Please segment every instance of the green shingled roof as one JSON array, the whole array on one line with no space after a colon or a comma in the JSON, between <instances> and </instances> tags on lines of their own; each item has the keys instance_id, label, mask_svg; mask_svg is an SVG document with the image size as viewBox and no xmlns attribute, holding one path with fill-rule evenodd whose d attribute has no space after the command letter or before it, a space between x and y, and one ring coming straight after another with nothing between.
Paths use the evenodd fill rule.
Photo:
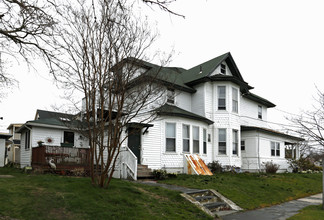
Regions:
<instances>
[{"instance_id":1,"label":"green shingled roof","mask_svg":"<svg viewBox=\"0 0 324 220\"><path fill-rule=\"evenodd\" d=\"M229 56L229 53L227 53L212 59L208 61L198 65L184 72L183 73L183 79L185 83L188 83L196 80L201 78L209 76L217 67L218 66Z\"/></svg>"},{"instance_id":2,"label":"green shingled roof","mask_svg":"<svg viewBox=\"0 0 324 220\"><path fill-rule=\"evenodd\" d=\"M214 122L206 118L201 116L185 110L173 105L165 104L156 110L158 115L167 116L175 116L187 118L196 120L204 122L208 124L213 124Z\"/></svg>"}]
</instances>

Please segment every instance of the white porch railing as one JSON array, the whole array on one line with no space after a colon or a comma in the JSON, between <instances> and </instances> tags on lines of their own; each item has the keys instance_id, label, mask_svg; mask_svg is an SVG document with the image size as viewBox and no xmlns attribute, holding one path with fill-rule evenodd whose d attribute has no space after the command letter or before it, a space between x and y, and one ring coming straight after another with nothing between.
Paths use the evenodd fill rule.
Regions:
<instances>
[{"instance_id":1,"label":"white porch railing","mask_svg":"<svg viewBox=\"0 0 324 220\"><path fill-rule=\"evenodd\" d=\"M120 178L125 179L130 179L137 180L137 158L131 150L127 147L125 147L125 148L121 150L120 155Z\"/></svg>"}]
</instances>

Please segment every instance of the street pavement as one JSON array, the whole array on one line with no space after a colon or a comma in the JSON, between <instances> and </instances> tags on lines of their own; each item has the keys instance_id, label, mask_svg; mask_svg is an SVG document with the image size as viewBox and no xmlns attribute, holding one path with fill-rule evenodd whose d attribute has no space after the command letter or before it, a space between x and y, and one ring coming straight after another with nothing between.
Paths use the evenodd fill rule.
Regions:
<instances>
[{"instance_id":1,"label":"street pavement","mask_svg":"<svg viewBox=\"0 0 324 220\"><path fill-rule=\"evenodd\" d=\"M255 210L239 212L232 214L224 216L222 216L222 220L284 220L298 213L302 209L307 206L312 205L317 205L322 204L322 193L311 196L295 200L287 202L277 205L265 208L263 208Z\"/></svg>"}]
</instances>

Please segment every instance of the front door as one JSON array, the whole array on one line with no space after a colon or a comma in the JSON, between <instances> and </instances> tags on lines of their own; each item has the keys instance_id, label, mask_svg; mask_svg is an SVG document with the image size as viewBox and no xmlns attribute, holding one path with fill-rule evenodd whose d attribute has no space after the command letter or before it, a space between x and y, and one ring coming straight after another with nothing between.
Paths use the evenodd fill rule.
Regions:
<instances>
[{"instance_id":1,"label":"front door","mask_svg":"<svg viewBox=\"0 0 324 220\"><path fill-rule=\"evenodd\" d=\"M128 130L128 146L130 150L134 153L137 158L138 164L142 163L141 162L141 129L139 128L131 128L131 126Z\"/></svg>"}]
</instances>

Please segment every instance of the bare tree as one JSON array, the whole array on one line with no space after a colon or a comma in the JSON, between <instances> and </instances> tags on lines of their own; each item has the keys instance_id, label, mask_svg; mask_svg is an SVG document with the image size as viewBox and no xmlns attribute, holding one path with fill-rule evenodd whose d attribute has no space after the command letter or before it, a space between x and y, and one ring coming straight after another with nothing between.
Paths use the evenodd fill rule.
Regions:
<instances>
[{"instance_id":1,"label":"bare tree","mask_svg":"<svg viewBox=\"0 0 324 220\"><path fill-rule=\"evenodd\" d=\"M58 80L64 85L65 89L81 93L84 97L81 112L82 126L78 128L89 140L91 156L90 171L93 184L105 187L110 183L120 150L128 135L127 126L132 120L138 123L146 123L152 120L155 116L153 109L159 105L163 92L164 86L160 84L161 80L159 75L160 67L145 62L145 53L157 35L152 34L145 21L144 22L133 14L132 6L129 1L113 0L98 0L88 4L84 1L78 1L79 4L67 5L61 13L64 17L64 24L60 34L62 38L58 39L57 44L61 46L61 51L64 56L59 59L63 61L58 64L55 74Z\"/></svg>"},{"instance_id":2,"label":"bare tree","mask_svg":"<svg viewBox=\"0 0 324 220\"><path fill-rule=\"evenodd\" d=\"M318 89L316 101L312 111L306 111L299 116L290 119L298 128L296 132L297 132L302 136L309 140L310 146L314 146L318 149L323 151L324 149L324 94L319 90ZM324 208L324 174L323 176L323 210ZM324 158L322 158L322 163L323 171L324 173Z\"/></svg>"},{"instance_id":3,"label":"bare tree","mask_svg":"<svg viewBox=\"0 0 324 220\"><path fill-rule=\"evenodd\" d=\"M6 71L6 65L9 60L14 59L18 60L22 58L29 64L31 64L30 59L39 56L43 58L47 61L47 64L51 64L52 59L56 57L51 52L55 51L51 42L53 34L53 29L56 23L52 15L56 7L55 1L41 1L35 0L31 1L21 0L2 0L0 3L0 83L3 88L15 84L15 78L9 75Z\"/></svg>"}]
</instances>

